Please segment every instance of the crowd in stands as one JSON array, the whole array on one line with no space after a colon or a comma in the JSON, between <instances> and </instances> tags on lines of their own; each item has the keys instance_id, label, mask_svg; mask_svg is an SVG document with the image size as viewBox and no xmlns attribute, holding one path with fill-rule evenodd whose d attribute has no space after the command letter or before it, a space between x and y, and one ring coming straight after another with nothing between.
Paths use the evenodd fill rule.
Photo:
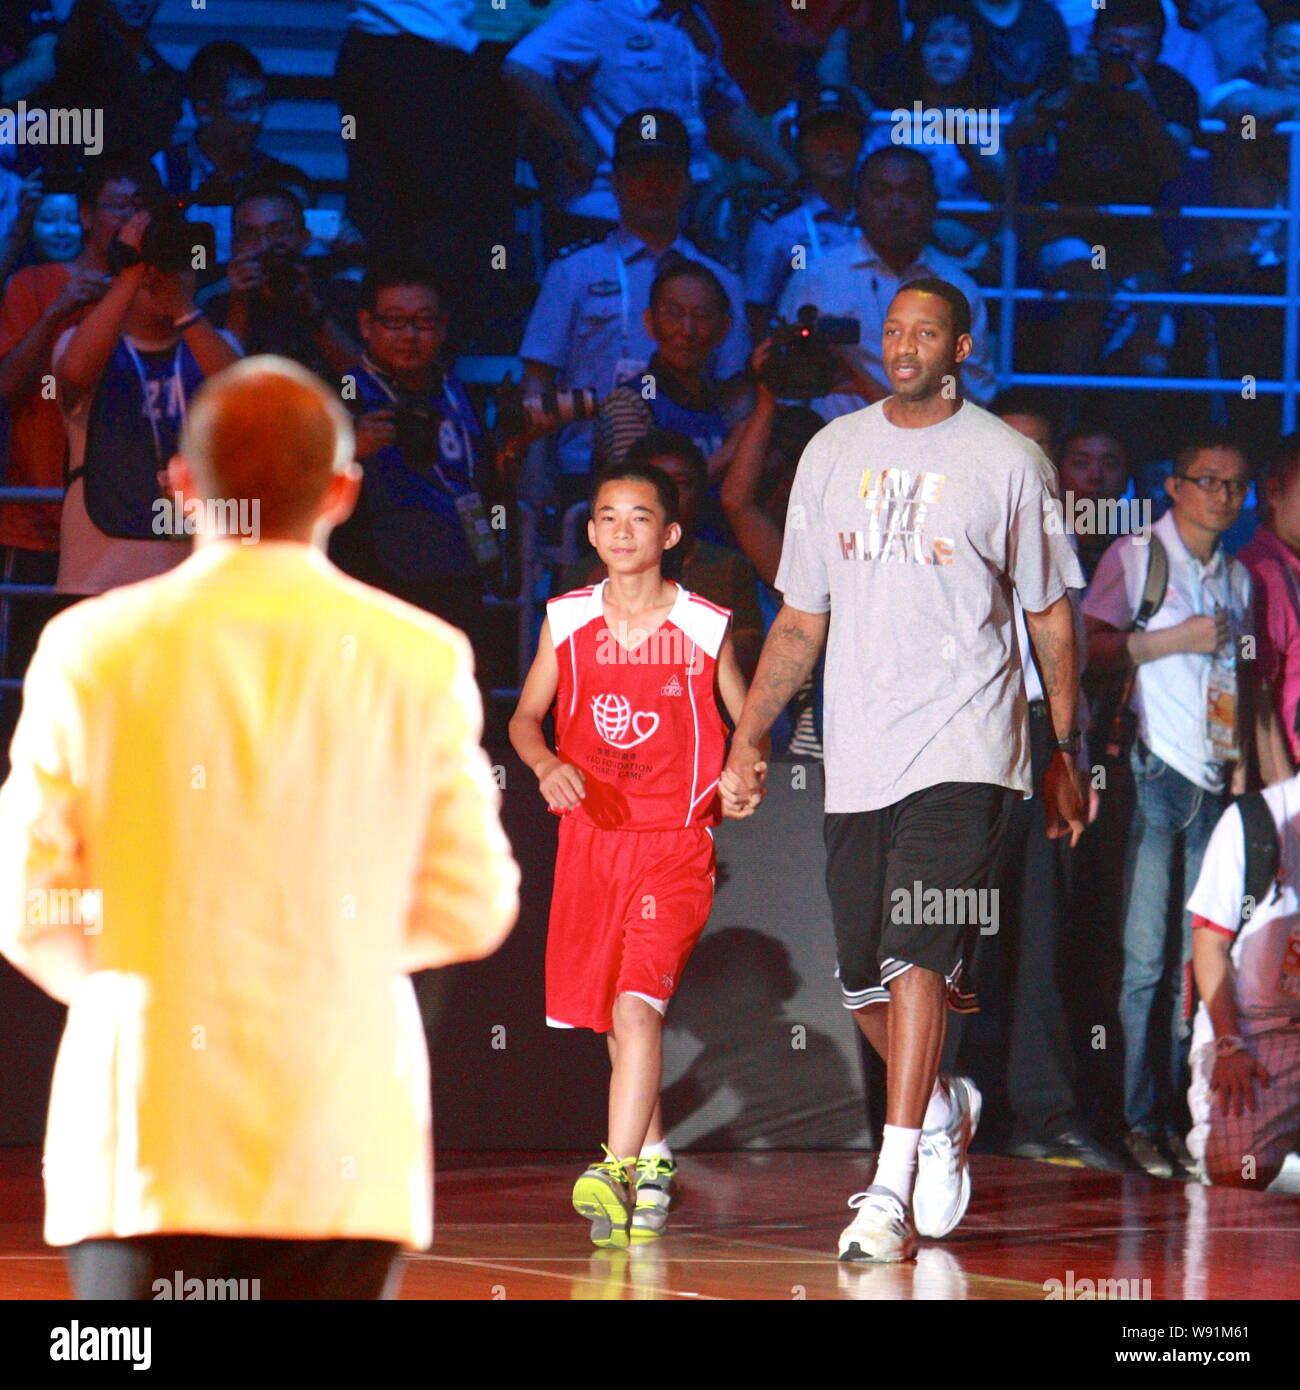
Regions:
<instances>
[{"instance_id":1,"label":"crowd in stands","mask_svg":"<svg viewBox=\"0 0 1300 1390\"><path fill-rule=\"evenodd\" d=\"M357 0L333 74L348 179L333 191L269 151L264 130L277 85L254 35L201 44L182 73L150 40L159 0L0 0L0 108L102 110L101 150L0 140L0 387L5 486L63 489L62 501L0 501L3 582L53 590L3 598L3 677L20 679L44 621L59 605L172 567L190 543L157 523L186 403L204 379L244 354L280 352L335 383L356 424L363 497L330 546L343 569L455 623L471 635L489 686L518 684L498 600L536 600L600 576L599 560L574 539L595 470L630 457L662 467L678 485L683 531L675 568L684 585L733 610L736 653L749 674L780 598L774 587L790 485L804 445L826 420L888 397L880 350L883 319L900 284L938 276L969 299L975 349L963 367L963 394L1032 437L1057 466L1068 512L1151 518L1169 564L1169 601L1133 641L1149 553L1125 528L1079 525L1092 725L1086 766L1113 770L1077 853L1024 831L1008 853L1020 922L987 952L986 978L1002 973L1003 1033L954 1029L953 1045L1000 1054L1008 1148L1118 1167L1094 1131L1166 1177L1205 1166L1183 1143L1192 917L1182 912L1214 824L1232 792L1291 775L1300 756L1300 439L1283 437L1279 380L1286 364L1280 305L1162 302L1161 295L1283 296L1287 282L1290 136L1275 126L1300 118L1300 6L1257 0L825 0L797 10L778 0L542 0L506 20L475 0ZM1260 657L1238 671L1245 738L1206 730L1195 692L1249 633ZM458 367L477 357L515 358L527 427ZM817 681L793 703L778 738L794 757L820 754ZM1100 1015L1123 1039L1123 1076L1091 1063L1076 1037ZM1241 380L1241 389L1088 388L1109 378ZM1132 753L1107 760L1117 712L1134 704ZM518 535L526 511L549 569L521 567ZM1180 218L1190 204L1248 209L1245 218ZM1060 373L1070 384L1027 390L1012 376ZM1003 276L1040 296L1002 308ZM1123 1121L1090 1092L1123 1091ZM1068 969L1088 983L1066 998L1056 984ZM1027 670L1030 710L1041 721L1044 696Z\"/></svg>"}]
</instances>

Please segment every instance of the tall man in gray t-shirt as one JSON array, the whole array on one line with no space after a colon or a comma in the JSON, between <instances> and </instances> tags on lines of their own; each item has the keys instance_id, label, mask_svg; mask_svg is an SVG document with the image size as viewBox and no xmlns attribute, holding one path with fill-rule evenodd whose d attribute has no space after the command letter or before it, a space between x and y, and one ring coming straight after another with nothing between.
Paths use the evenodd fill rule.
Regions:
<instances>
[{"instance_id":1,"label":"tall man in gray t-shirt","mask_svg":"<svg viewBox=\"0 0 1300 1390\"><path fill-rule=\"evenodd\" d=\"M894 1261L912 1258L916 1235L945 1236L963 1217L971 1194L967 1150L979 1117L980 1095L967 1077L938 1077L948 1004L961 1009L960 970L976 924L996 924L996 895L988 882L998 835L1014 797L1030 795L1028 712L1012 614L1012 589L1022 600L1058 746L1041 788L1051 837L1081 835L1085 817L1076 764L1078 661L1068 590L1085 583L1061 523L1052 467L1036 445L958 394L959 365L972 351L969 305L961 291L941 279L911 281L894 295L884 324L882 358L893 394L884 401L831 422L806 447L792 490L777 585L785 602L769 634L732 746L721 790L735 811L758 805L765 771L757 745L827 646L825 736L827 874L844 1002L888 1067L887 1117L874 1183L849 1201L858 1214L840 1237L841 1259Z\"/></svg>"}]
</instances>

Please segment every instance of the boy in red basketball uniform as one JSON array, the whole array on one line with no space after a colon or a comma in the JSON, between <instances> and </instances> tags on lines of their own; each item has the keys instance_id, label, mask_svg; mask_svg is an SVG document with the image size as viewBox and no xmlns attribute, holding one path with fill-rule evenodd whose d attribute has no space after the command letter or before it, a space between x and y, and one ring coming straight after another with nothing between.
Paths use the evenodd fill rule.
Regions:
<instances>
[{"instance_id":1,"label":"boy in red basketball uniform","mask_svg":"<svg viewBox=\"0 0 1300 1390\"><path fill-rule=\"evenodd\" d=\"M611 1065L606 1159L589 1167L574 1184L574 1208L591 1221L594 1244L615 1247L656 1238L665 1228L675 1168L664 1134L659 1100L662 1016L711 909L715 863L711 829L723 812L718 787L727 736L715 697L719 694L734 722L744 704L745 686L730 645L729 613L662 576L663 555L680 539L675 484L653 465L625 464L604 472L593 495L588 535L610 578L551 600L535 660L508 730L515 750L535 774L550 808L561 816L548 937L546 973L547 1023L557 1027L583 1027L607 1034ZM546 744L541 722L555 706L556 752ZM738 819L751 808L727 808Z\"/></svg>"}]
</instances>

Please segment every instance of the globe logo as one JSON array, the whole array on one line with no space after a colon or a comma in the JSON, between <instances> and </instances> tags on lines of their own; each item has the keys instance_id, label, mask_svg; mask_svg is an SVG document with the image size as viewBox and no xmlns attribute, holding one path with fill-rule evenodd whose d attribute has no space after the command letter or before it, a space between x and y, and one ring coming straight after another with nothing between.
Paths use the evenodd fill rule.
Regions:
<instances>
[{"instance_id":1,"label":"globe logo","mask_svg":"<svg viewBox=\"0 0 1300 1390\"><path fill-rule=\"evenodd\" d=\"M603 739L611 746L622 749L633 748L654 734L659 724L659 714L648 711L638 711L634 714L626 697L608 693L592 697L591 707L597 730Z\"/></svg>"}]
</instances>

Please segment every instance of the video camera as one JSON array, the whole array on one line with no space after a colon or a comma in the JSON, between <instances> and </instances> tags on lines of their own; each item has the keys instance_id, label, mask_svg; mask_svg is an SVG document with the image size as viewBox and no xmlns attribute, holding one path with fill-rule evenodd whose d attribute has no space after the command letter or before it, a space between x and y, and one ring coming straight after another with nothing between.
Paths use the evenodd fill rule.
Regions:
<instances>
[{"instance_id":1,"label":"video camera","mask_svg":"<svg viewBox=\"0 0 1300 1390\"><path fill-rule=\"evenodd\" d=\"M108 264L110 273L115 275L129 266L142 263L166 273L175 273L194 268L194 248L212 241L212 227L208 224L187 221L185 217L186 201L169 196L160 196L147 199L142 210L149 212L150 220L144 231L138 251L115 236L108 246Z\"/></svg>"},{"instance_id":2,"label":"video camera","mask_svg":"<svg viewBox=\"0 0 1300 1390\"><path fill-rule=\"evenodd\" d=\"M842 370L840 361L831 348L838 345L857 345L861 339L860 322L857 318L820 315L815 305L807 304L800 307L793 322L782 320L771 334L771 347L761 373L762 380L777 397L805 401L830 394Z\"/></svg>"}]
</instances>

